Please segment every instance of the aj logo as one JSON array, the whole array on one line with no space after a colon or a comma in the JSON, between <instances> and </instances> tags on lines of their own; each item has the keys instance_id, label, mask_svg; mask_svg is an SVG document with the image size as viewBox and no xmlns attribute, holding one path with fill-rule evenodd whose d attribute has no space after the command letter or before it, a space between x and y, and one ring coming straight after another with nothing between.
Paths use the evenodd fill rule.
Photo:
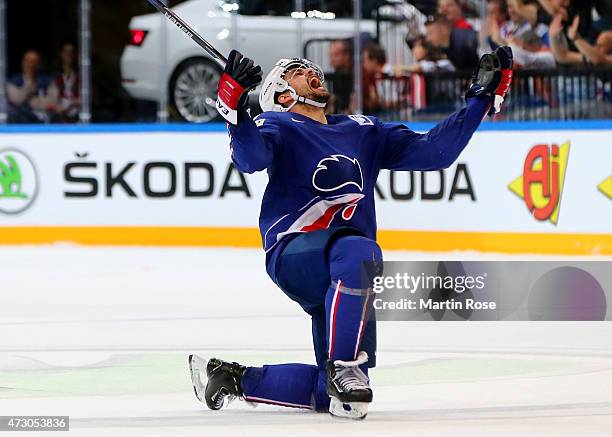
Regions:
<instances>
[{"instance_id":1,"label":"aj logo","mask_svg":"<svg viewBox=\"0 0 612 437\"><path fill-rule=\"evenodd\" d=\"M556 225L559 217L559 209L568 159L570 142L568 142L559 147L554 144L550 147L544 144L534 146L529 152L524 162L523 175L513 181L509 185L509 189L523 199L527 208L536 220L543 221L547 220Z\"/></svg>"},{"instance_id":2,"label":"aj logo","mask_svg":"<svg viewBox=\"0 0 612 437\"><path fill-rule=\"evenodd\" d=\"M612 200L612 176L610 176L599 184L598 188L601 193L607 197Z\"/></svg>"}]
</instances>

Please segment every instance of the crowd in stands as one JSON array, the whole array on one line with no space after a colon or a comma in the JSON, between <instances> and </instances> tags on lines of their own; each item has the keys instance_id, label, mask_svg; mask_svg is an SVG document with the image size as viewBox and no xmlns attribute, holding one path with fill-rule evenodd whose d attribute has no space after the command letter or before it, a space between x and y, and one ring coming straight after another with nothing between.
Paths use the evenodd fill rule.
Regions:
<instances>
[{"instance_id":1,"label":"crowd in stands","mask_svg":"<svg viewBox=\"0 0 612 437\"><path fill-rule=\"evenodd\" d=\"M58 71L53 75L47 75L42 72L42 61L40 53L35 50L29 50L23 54L20 72L8 78L6 86L6 92L8 107L8 123L44 123L48 122L61 123L72 123L78 121L78 117L80 101L79 96L79 77L77 71L77 56L75 44L65 43L58 54Z\"/></svg>"},{"instance_id":2,"label":"crowd in stands","mask_svg":"<svg viewBox=\"0 0 612 437\"><path fill-rule=\"evenodd\" d=\"M424 75L431 73L470 72L475 68L481 55L503 45L512 47L515 59L515 69L537 71L571 67L587 68L592 67L612 67L612 0L488 0L486 17L466 18L465 12L470 10L468 0L437 0L434 14L422 20L425 24L420 32L415 33L413 28L407 30L406 44L410 49L413 62L407 65L399 64L388 65L384 48L374 43L365 44L363 51L363 108L367 111L376 111L385 107L382 97L374 84L380 76L409 77L417 81L412 86L424 87ZM351 55L352 47L350 40L334 42L330 60L344 56L343 71L350 71L352 67ZM336 110L351 110L349 91L347 86L333 92L337 95ZM329 62L336 71L341 71L333 62ZM414 27L414 19L405 21Z\"/></svg>"},{"instance_id":3,"label":"crowd in stands","mask_svg":"<svg viewBox=\"0 0 612 437\"><path fill-rule=\"evenodd\" d=\"M612 68L612 0L487 0L486 15L481 17L481 7L473 0L396 0L391 4L402 6L413 15L404 19L402 42L411 62L396 62L388 56L390 48L376 44L372 34L362 38L362 109L368 112L381 112L391 105L389 96L396 101L409 99L412 108L423 109L429 100L440 102L440 96L449 92L437 89L429 80L432 75L451 75L463 77L475 68L481 55L503 45L511 45L515 59L515 69L527 71L555 71L559 69ZM77 122L80 104L76 46L68 43L62 46L55 61L51 60L56 72L52 75L43 74L41 55L33 49L23 54L20 72L8 78L6 88L9 123ZM334 73L342 78L332 83L334 98L329 106L330 112L353 112L356 108L352 79L354 46L352 39L341 39L330 42L328 63ZM401 78L407 86L385 91L381 86L380 78ZM385 4L383 0L363 0L370 12L363 17L377 16L371 12ZM270 8L270 2L252 2L254 15ZM460 82L456 88L465 89L465 84ZM276 3L289 7L290 1ZM346 6L350 3L337 1Z\"/></svg>"}]
</instances>

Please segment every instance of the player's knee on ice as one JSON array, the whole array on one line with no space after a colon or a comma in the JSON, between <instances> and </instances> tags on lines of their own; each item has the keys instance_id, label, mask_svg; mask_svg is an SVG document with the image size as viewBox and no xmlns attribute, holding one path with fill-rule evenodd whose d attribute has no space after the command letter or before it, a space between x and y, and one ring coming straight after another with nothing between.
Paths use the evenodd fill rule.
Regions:
<instances>
[{"instance_id":1,"label":"player's knee on ice","mask_svg":"<svg viewBox=\"0 0 612 437\"><path fill-rule=\"evenodd\" d=\"M330 272L332 281L341 280L346 287L357 288L369 287L370 283L366 286L363 282L362 272L365 267L368 281L371 282L373 277L381 273L383 257L380 247L374 240L361 236L347 236L339 239L333 243L329 251Z\"/></svg>"}]
</instances>

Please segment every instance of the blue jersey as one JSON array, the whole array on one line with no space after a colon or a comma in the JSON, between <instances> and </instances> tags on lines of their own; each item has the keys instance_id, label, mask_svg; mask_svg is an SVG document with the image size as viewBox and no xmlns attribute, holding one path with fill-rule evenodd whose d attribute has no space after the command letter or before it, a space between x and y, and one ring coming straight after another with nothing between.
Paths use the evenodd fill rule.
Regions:
<instances>
[{"instance_id":1,"label":"blue jersey","mask_svg":"<svg viewBox=\"0 0 612 437\"><path fill-rule=\"evenodd\" d=\"M401 123L385 123L372 116L354 115L327 115L328 124L323 124L308 117L290 112L265 112L252 120L246 116L236 125L229 125L231 140L232 160L237 169L248 174L266 169L269 179L262 201L259 224L264 249L268 254L287 235L340 226L354 227L370 238L376 240L374 188L380 170L434 170L446 168L454 162L465 147L490 107L490 98L473 98L468 102L467 107L447 118L427 133L416 133Z\"/></svg>"}]
</instances>

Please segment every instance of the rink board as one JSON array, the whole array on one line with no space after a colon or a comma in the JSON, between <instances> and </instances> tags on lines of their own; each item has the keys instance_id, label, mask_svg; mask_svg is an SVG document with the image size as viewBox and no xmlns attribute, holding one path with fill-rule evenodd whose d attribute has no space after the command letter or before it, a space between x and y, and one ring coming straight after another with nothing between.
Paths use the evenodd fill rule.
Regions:
<instances>
[{"instance_id":1,"label":"rink board","mask_svg":"<svg viewBox=\"0 0 612 437\"><path fill-rule=\"evenodd\" d=\"M218 246L258 247L262 244L257 226L261 198L268 178L265 172L243 176L230 166L228 135L222 125L106 125L55 127L10 126L0 129L0 169L5 168L0 184L0 242L7 244L47 243L65 241L86 244ZM452 167L439 172L380 172L376 197L380 244L387 249L438 251L466 250L515 253L612 254L612 130L607 122L577 123L497 123L484 125ZM415 130L425 130L430 126L412 125Z\"/></svg>"}]
</instances>

